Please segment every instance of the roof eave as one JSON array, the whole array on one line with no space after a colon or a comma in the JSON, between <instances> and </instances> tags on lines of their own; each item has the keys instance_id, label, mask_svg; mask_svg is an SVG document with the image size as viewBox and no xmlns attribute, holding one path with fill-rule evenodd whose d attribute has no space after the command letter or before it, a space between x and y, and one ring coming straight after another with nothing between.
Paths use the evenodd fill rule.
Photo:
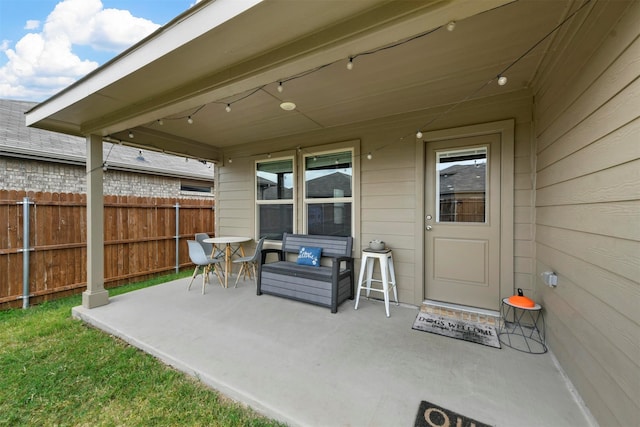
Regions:
<instances>
[{"instance_id":1,"label":"roof eave","mask_svg":"<svg viewBox=\"0 0 640 427\"><path fill-rule=\"evenodd\" d=\"M79 136L87 135L80 127L50 119L54 114L84 99L90 94L94 94L116 81L147 65L153 60L170 52L250 9L265 0L203 0L148 36L105 64L26 112L26 125L48 130L52 130ZM198 25L205 20L208 25Z\"/></svg>"}]
</instances>

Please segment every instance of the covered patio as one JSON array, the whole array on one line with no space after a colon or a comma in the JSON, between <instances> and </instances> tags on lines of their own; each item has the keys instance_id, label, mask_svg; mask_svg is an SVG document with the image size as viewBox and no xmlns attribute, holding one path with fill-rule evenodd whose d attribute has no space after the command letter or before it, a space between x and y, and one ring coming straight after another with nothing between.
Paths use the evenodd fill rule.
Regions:
<instances>
[{"instance_id":1,"label":"covered patio","mask_svg":"<svg viewBox=\"0 0 640 427\"><path fill-rule=\"evenodd\" d=\"M340 1L306 0L203 0L138 44L26 113L26 125L87 138L87 289L75 314L127 339L207 381L225 393L293 425L410 425L422 399L493 425L587 425L552 358L556 357L596 420L604 426L635 426L640 416L640 339L639 177L640 93L640 2L631 0L510 0ZM316 223L352 236L356 269L368 241L380 238L393 250L400 302L419 307L425 300L492 310L520 288L544 308L549 354L535 357L508 349L496 350L410 330L416 309L396 309L389 320L374 303L356 311L344 304L337 312L256 295L253 288L185 292L186 283L170 284L111 299L104 287L104 204L103 171L110 159L103 156L103 142L177 154L189 162L203 160L215 162L216 237L246 236L256 240L273 232L267 206L279 209L276 233L328 234L313 231ZM441 159L485 162L485 223L450 223L439 219ZM330 186L322 195L308 191L315 172L333 170L351 176L351 187ZM278 174L279 193L266 201L258 191L265 170ZM543 273L556 275L555 285L543 282Z\"/></svg>"},{"instance_id":2,"label":"covered patio","mask_svg":"<svg viewBox=\"0 0 640 427\"><path fill-rule=\"evenodd\" d=\"M213 279L202 296L198 285L187 291L190 277L110 298L110 304L92 309L75 307L72 315L157 357L166 363L195 377L233 399L243 402L265 415L295 426L410 426L414 423L420 402L425 400L475 420L496 426L594 426L551 354L529 355L507 347L497 349L413 330L411 326L419 310L411 305L391 306L391 318L386 318L382 302L362 300L357 312L349 300L341 305L337 314L331 314L328 309L266 295L256 296L254 282L240 282L238 288L223 289Z\"/></svg>"}]
</instances>

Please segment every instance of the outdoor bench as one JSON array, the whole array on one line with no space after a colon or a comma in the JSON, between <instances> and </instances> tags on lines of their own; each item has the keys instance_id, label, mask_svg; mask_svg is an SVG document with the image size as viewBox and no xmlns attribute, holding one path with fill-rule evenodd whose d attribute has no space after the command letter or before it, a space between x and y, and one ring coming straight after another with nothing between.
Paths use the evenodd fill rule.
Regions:
<instances>
[{"instance_id":1,"label":"outdoor bench","mask_svg":"<svg viewBox=\"0 0 640 427\"><path fill-rule=\"evenodd\" d=\"M314 235L305 235L284 233L281 249L263 249L258 267L257 286L257 295L268 294L331 308L331 313L336 313L338 305L347 299L354 299L354 277L352 251L353 237ZM321 266L302 265L292 258L299 256L300 247L311 248L321 248ZM278 261L266 263L268 253L277 253Z\"/></svg>"}]
</instances>

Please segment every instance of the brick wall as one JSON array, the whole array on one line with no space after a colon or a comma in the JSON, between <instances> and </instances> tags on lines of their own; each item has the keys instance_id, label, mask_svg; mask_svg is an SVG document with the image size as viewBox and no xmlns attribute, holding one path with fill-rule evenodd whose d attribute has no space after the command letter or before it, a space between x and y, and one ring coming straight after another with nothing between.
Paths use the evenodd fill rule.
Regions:
<instances>
[{"instance_id":1,"label":"brick wall","mask_svg":"<svg viewBox=\"0 0 640 427\"><path fill-rule=\"evenodd\" d=\"M0 187L4 189L45 192L86 193L86 168L82 166L5 157L0 157ZM112 170L108 169L104 174L104 194L151 197L210 198L214 196L205 193L189 192L180 191L180 179L161 176Z\"/></svg>"}]
</instances>

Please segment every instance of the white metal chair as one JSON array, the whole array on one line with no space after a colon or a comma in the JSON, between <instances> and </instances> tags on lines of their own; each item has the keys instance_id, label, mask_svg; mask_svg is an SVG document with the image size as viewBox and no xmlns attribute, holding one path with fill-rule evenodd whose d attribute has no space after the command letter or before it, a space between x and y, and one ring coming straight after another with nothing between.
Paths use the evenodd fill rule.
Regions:
<instances>
[{"instance_id":1,"label":"white metal chair","mask_svg":"<svg viewBox=\"0 0 640 427\"><path fill-rule=\"evenodd\" d=\"M222 259L216 258L212 258L206 254L204 249L200 243L194 240L187 241L188 245L190 259L196 266L187 290L189 290L201 267L202 269L203 280L202 289L202 294L205 294L205 287L211 267L213 267L215 273L218 278L220 285L223 286L219 271L214 264L222 263Z\"/></svg>"},{"instance_id":2,"label":"white metal chair","mask_svg":"<svg viewBox=\"0 0 640 427\"><path fill-rule=\"evenodd\" d=\"M241 267L237 275L234 287L237 287L238 280L242 274L248 275L251 280L251 271L249 270L250 266L253 271L254 279L256 275L256 265L260 257L261 251L266 237L261 237L258 242L254 254L250 256L241 257L232 261L236 264L240 263Z\"/></svg>"}]
</instances>

